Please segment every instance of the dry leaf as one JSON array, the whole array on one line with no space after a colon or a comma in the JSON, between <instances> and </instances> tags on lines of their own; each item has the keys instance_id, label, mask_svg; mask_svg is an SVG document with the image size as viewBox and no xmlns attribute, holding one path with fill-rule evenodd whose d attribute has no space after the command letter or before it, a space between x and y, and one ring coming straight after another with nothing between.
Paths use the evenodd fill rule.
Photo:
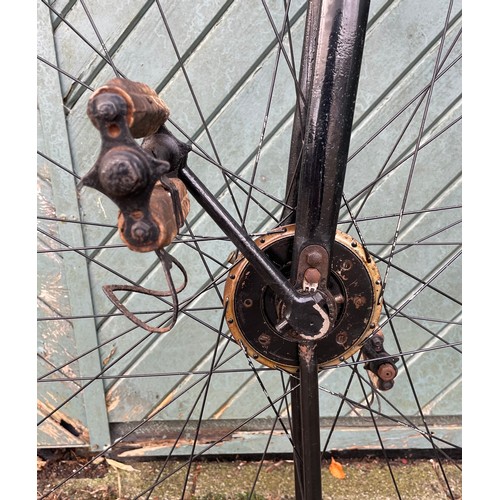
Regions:
<instances>
[{"instance_id":1,"label":"dry leaf","mask_svg":"<svg viewBox=\"0 0 500 500\"><path fill-rule=\"evenodd\" d=\"M116 469L119 469L130 472L136 471L138 469L134 469L132 466L124 464L114 460L107 458L106 457L106 462L111 466Z\"/></svg>"},{"instance_id":2,"label":"dry leaf","mask_svg":"<svg viewBox=\"0 0 500 500\"><path fill-rule=\"evenodd\" d=\"M339 479L345 479L345 473L342 466L338 461L337 463L333 457L332 456L331 461L331 462L329 466L329 470L332 476Z\"/></svg>"},{"instance_id":3,"label":"dry leaf","mask_svg":"<svg viewBox=\"0 0 500 500\"><path fill-rule=\"evenodd\" d=\"M37 470L39 471L45 466L47 462L43 460L43 459L37 456Z\"/></svg>"}]
</instances>

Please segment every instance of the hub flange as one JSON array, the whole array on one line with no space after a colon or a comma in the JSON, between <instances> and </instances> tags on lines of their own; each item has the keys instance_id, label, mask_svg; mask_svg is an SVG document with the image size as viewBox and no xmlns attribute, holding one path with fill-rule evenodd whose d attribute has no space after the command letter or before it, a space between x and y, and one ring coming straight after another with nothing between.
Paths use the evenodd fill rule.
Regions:
<instances>
[{"instance_id":1,"label":"hub flange","mask_svg":"<svg viewBox=\"0 0 500 500\"><path fill-rule=\"evenodd\" d=\"M367 255L361 244L347 234L337 230L329 278L326 285L328 294L335 302L335 320L333 329L325 336L317 340L315 350L320 368L332 367L358 351L364 339L377 327L382 307L381 294L381 278L373 259L367 259ZM293 372L298 371L299 363L297 344L302 339L281 328L283 305L268 285L261 279L249 262L238 254L225 285L226 319L231 333L238 343L242 344L250 357L267 366ZM291 264L295 226L289 225L277 229L271 234L259 237L255 241L258 246L285 276L289 276Z\"/></svg>"}]
</instances>

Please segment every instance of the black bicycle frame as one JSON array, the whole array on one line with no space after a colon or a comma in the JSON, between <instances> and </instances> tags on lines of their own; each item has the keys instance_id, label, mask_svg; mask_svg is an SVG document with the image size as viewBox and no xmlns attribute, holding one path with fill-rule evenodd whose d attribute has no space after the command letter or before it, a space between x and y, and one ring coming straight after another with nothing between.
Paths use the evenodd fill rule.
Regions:
<instances>
[{"instance_id":1,"label":"black bicycle frame","mask_svg":"<svg viewBox=\"0 0 500 500\"><path fill-rule=\"evenodd\" d=\"M179 173L187 188L255 269L297 316L301 317L311 304L310 297L297 293L300 255L312 245L322 248L327 271L335 257L332 253L342 196L354 110L369 9L369 0L309 0L299 86L292 138L287 185L287 205L296 207L295 212L286 209L283 216L296 224L291 279L287 279L278 271L237 223L217 201L189 168L185 167ZM296 498L306 500L321 499L321 457L319 419L318 376L314 340L298 342L300 366L299 377L291 376L295 389L292 393L292 430L299 458L296 462Z\"/></svg>"}]
</instances>

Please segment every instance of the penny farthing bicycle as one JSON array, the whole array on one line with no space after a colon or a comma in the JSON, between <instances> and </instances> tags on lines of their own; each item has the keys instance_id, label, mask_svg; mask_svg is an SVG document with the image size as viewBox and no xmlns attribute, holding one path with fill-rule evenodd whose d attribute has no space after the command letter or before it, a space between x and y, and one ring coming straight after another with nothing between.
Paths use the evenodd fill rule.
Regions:
<instances>
[{"instance_id":1,"label":"penny farthing bicycle","mask_svg":"<svg viewBox=\"0 0 500 500\"><path fill-rule=\"evenodd\" d=\"M100 457L130 458L161 457L165 462L155 481L132 498L184 497L194 464L206 457L287 455L294 459L296 499L322 499L322 475L331 456L348 449L380 455L386 466L381 482L393 484L395 498L403 497L392 451L406 449L430 453L447 497L457 495L448 473L457 469L460 448L461 318L460 5L455 2L363 1L203 2L196 6L183 2L42 2L39 6L40 215L39 219L40 261L39 434L42 448L64 441L88 456L87 461L48 491L40 492L42 499L61 491ZM167 493L168 483L182 474L185 492ZM245 491L258 495L262 463ZM50 294L60 285L65 292Z\"/></svg>"}]
</instances>

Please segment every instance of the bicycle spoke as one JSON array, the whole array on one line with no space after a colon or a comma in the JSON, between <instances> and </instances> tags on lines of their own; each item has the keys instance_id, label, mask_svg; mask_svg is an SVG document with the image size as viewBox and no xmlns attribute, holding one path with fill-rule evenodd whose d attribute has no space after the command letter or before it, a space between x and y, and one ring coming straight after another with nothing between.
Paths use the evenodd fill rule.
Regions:
<instances>
[{"instance_id":1,"label":"bicycle spoke","mask_svg":"<svg viewBox=\"0 0 500 500\"><path fill-rule=\"evenodd\" d=\"M309 374L317 380L319 414L308 424L306 408L297 410L297 402L316 386L300 371L290 371L272 358L265 363L267 339L257 319L272 330L287 309L268 281L256 285L257 296L251 295L253 264L240 276L238 270L250 261L191 193L191 209L172 241L157 253L130 251L120 225L118 208L101 192L80 185L100 153L96 131L87 113L89 97L113 77L144 82L168 104L170 115L164 124L175 138L191 147L186 167L236 223L290 284L293 252L282 245L302 222L301 208L312 213L317 206L298 195L303 160L312 146L307 144L308 111L328 103L312 101L305 80L321 73L321 63L300 63L308 1L218 0L198 3L131 0L125 4L77 0L65 4L40 0L39 75L39 103L37 251L39 262L37 381L39 389L38 427L42 451L56 443L79 457L71 472L39 487L39 498L64 497L79 488L74 481L108 456L120 460L154 458L159 464L151 479L128 494L135 499L211 495L205 488L205 468L214 458L257 457L250 477L235 495L260 498L267 460L293 458L297 499L308 500L309 487L302 473L312 462L300 435L320 435L320 462L305 474L320 473L328 458L368 450L380 459L380 494L406 498L402 473L394 455L407 452L430 457L442 496L460 498L451 467L460 470L461 304L461 171L459 167L461 6L456 2L425 0L421 10L410 8L411 1L371 3L345 179L336 226L357 249L349 258L367 259L381 279L383 297L371 305L380 312L357 347ZM354 280L344 280L345 249L332 240L331 291L335 301L320 307L339 309L338 323L354 301ZM361 348L382 333L388 354L376 359L394 363L399 373L390 392L377 388ZM235 335L233 320L243 332L241 319L227 313L233 307L248 308L248 320L265 355ZM182 290L177 296L150 296L140 292L168 290L171 283ZM287 332L275 330L271 341L288 350ZM172 283L167 275L166 255L186 268L172 267ZM102 290L104 286L118 286L111 302ZM169 328L175 321L175 327L162 335L142 330ZM329 345L342 342L334 326ZM343 493L336 483L334 498ZM323 344L315 348L321 358Z\"/></svg>"},{"instance_id":2,"label":"bicycle spoke","mask_svg":"<svg viewBox=\"0 0 500 500\"><path fill-rule=\"evenodd\" d=\"M279 63L282 51L282 42L288 29L289 31L289 19L288 14L291 3L290 0L286 6L286 8L282 29L279 35L280 44L276 57L272 74L268 99L267 99L262 128L260 135L260 140L257 149L250 177L250 186L244 209L242 221L244 226L247 217L252 191L252 187L255 182L255 180L263 146L272 101L275 89L275 86ZM272 21L267 7L266 10L271 21ZM266 6L265 1L263 1L264 8Z\"/></svg>"}]
</instances>

